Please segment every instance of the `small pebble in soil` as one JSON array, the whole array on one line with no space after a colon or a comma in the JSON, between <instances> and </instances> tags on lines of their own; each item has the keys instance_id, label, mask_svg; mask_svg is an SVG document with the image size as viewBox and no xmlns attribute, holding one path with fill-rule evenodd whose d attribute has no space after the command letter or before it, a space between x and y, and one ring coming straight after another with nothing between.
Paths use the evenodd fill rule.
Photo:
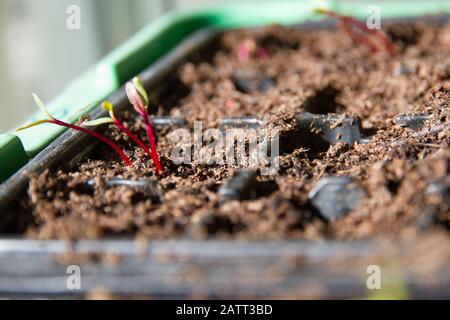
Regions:
<instances>
[{"instance_id":1,"label":"small pebble in soil","mask_svg":"<svg viewBox=\"0 0 450 320\"><path fill-rule=\"evenodd\" d=\"M352 144L361 140L361 129L360 118L353 116L346 116L335 114L322 115L318 114L314 114L307 112L302 112L297 114L297 121L300 127L300 129L311 132L316 132L324 140L330 144L335 144L340 142Z\"/></svg>"},{"instance_id":2,"label":"small pebble in soil","mask_svg":"<svg viewBox=\"0 0 450 320\"><path fill-rule=\"evenodd\" d=\"M346 215L347 214L358 206L360 201L365 194L364 190L358 184L353 178L342 176L344 177L327 177L320 180L313 189L308 196L312 205L318 212L321 216L327 220L335 220Z\"/></svg>"},{"instance_id":3,"label":"small pebble in soil","mask_svg":"<svg viewBox=\"0 0 450 320\"><path fill-rule=\"evenodd\" d=\"M262 127L263 125L263 121L255 117L251 116L245 116L241 117L233 117L221 120L219 123L219 128L221 131L225 131L227 129L258 129Z\"/></svg>"},{"instance_id":4,"label":"small pebble in soil","mask_svg":"<svg viewBox=\"0 0 450 320\"><path fill-rule=\"evenodd\" d=\"M411 129L416 131L423 127L424 123L430 118L428 115L418 114L420 115L411 115L401 114L396 116L394 120L396 124L405 127L411 128Z\"/></svg>"},{"instance_id":5,"label":"small pebble in soil","mask_svg":"<svg viewBox=\"0 0 450 320\"><path fill-rule=\"evenodd\" d=\"M257 193L256 182L257 173L253 170L242 170L236 172L219 190L219 195L226 199L235 200L249 200L256 197Z\"/></svg>"},{"instance_id":6,"label":"small pebble in soil","mask_svg":"<svg viewBox=\"0 0 450 320\"><path fill-rule=\"evenodd\" d=\"M231 78L237 90L238 90L244 93L250 93L255 91L264 92L276 86L276 82L275 80L263 75L257 74L252 73L244 70L240 70L233 72Z\"/></svg>"},{"instance_id":7,"label":"small pebble in soil","mask_svg":"<svg viewBox=\"0 0 450 320\"><path fill-rule=\"evenodd\" d=\"M399 67L394 69L393 74L395 76L406 75L410 75L413 71L410 67L406 66L401 66Z\"/></svg>"},{"instance_id":8,"label":"small pebble in soil","mask_svg":"<svg viewBox=\"0 0 450 320\"><path fill-rule=\"evenodd\" d=\"M316 91L314 95L310 97L303 103L303 107L304 111L315 114L324 114L324 115L332 113L338 113L338 111L343 109L344 107L337 102L337 98L339 95L340 91L331 86L328 86L320 90Z\"/></svg>"},{"instance_id":9,"label":"small pebble in soil","mask_svg":"<svg viewBox=\"0 0 450 320\"><path fill-rule=\"evenodd\" d=\"M116 178L106 179L104 182L106 186L110 188L115 187L120 187L122 186L131 188L138 192L142 194L149 199L155 202L159 203L163 200L161 194L157 188L154 180L150 179L131 180ZM89 187L95 187L95 181L96 180L92 179L86 182Z\"/></svg>"}]
</instances>

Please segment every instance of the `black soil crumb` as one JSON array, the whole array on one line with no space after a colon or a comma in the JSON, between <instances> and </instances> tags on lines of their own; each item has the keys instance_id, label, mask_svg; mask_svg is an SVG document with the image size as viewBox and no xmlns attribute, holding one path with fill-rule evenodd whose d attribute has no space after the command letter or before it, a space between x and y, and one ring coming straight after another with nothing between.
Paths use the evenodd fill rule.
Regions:
<instances>
[{"instance_id":1,"label":"black soil crumb","mask_svg":"<svg viewBox=\"0 0 450 320\"><path fill-rule=\"evenodd\" d=\"M262 120L268 128L281 132L280 169L276 176L256 176L259 187L250 200L225 200L218 194L219 189L234 173L236 168L230 165L175 165L171 157L172 144L168 138L169 130L157 130L156 136L164 172L160 177L154 176L152 167L144 153L112 126L106 134L121 145L134 161L133 168L124 167L118 158L102 145L74 168L59 166L31 178L28 198L23 204L34 217L26 232L29 237L40 239L93 239L111 236L132 236L148 239L188 238L279 239L414 239L427 231L437 229L448 230L450 222L449 208L450 164L449 136L450 66L450 24L439 26L419 24L386 26L399 52L394 58L383 54L373 55L365 48L353 43L346 35L336 30L305 31L276 26L255 30L229 31L220 36L216 50L197 54L179 67L163 88L151 88L154 114L185 118L189 129L193 129L194 121L202 121L203 128L216 128L222 119L239 116L253 116ZM336 143L317 150L304 142L298 132L297 114L303 110L317 115L332 113L359 117L367 141L353 144ZM363 187L366 194L357 207L338 219L327 222L311 205L308 195L320 179L329 176L350 176ZM105 181L112 178L131 179L152 179L161 199L130 187L109 185ZM429 116L420 129L415 130L395 122L395 117L401 114ZM131 109L120 116L129 128L146 141L144 126ZM244 41L251 41L265 54L253 54L248 61L240 61L237 52ZM253 83L238 77L243 73L254 76Z\"/></svg>"}]
</instances>

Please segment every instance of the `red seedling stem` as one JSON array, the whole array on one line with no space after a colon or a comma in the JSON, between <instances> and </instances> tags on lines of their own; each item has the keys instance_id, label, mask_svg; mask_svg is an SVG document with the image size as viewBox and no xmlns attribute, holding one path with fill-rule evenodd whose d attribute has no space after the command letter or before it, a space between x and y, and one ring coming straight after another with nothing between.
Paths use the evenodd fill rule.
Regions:
<instances>
[{"instance_id":1,"label":"red seedling stem","mask_svg":"<svg viewBox=\"0 0 450 320\"><path fill-rule=\"evenodd\" d=\"M369 38L362 35L356 32L346 24L341 22L339 24L339 28L345 33L347 33L352 40L358 43L360 43L364 45L370 49L372 53L375 53L379 51L379 49Z\"/></svg>"},{"instance_id":2,"label":"red seedling stem","mask_svg":"<svg viewBox=\"0 0 450 320\"><path fill-rule=\"evenodd\" d=\"M153 159L153 155L149 148L136 136L123 125L117 118L113 118L113 121L115 125L131 139L143 149L149 157Z\"/></svg>"},{"instance_id":3,"label":"red seedling stem","mask_svg":"<svg viewBox=\"0 0 450 320\"><path fill-rule=\"evenodd\" d=\"M135 78L132 83L131 81L126 84L126 92L129 99L134 108L139 115L143 118L146 129L147 136L151 151L151 156L155 166L157 175L162 172L162 168L157 151L152 126L149 119L147 111L148 101L147 95L138 78Z\"/></svg>"},{"instance_id":4,"label":"red seedling stem","mask_svg":"<svg viewBox=\"0 0 450 320\"><path fill-rule=\"evenodd\" d=\"M47 119L42 121L43 122L51 123L57 125L65 127L85 133L100 140L108 145L120 156L127 166L132 166L132 162L130 160L120 148L114 143L110 140L100 134L97 133L88 129L62 121L55 119Z\"/></svg>"},{"instance_id":5,"label":"red seedling stem","mask_svg":"<svg viewBox=\"0 0 450 320\"><path fill-rule=\"evenodd\" d=\"M330 17L340 20L339 27L346 33L356 42L358 42L366 46L374 53L375 53L381 50L374 41L367 36L363 34L358 34L358 32L351 27L353 27L358 30L369 34L375 37L380 41L383 48L386 52L392 56L396 53L395 47L381 30L374 29L370 29L365 23L354 18L349 16L342 16L332 11L323 9L317 9L316 11L320 13L324 14Z\"/></svg>"},{"instance_id":6,"label":"red seedling stem","mask_svg":"<svg viewBox=\"0 0 450 320\"><path fill-rule=\"evenodd\" d=\"M32 94L33 98L35 102L38 106L46 115L48 119L39 120L25 126L19 128L15 131L20 131L39 125L43 123L49 123L64 127L85 133L103 142L112 148L121 158L127 166L132 166L132 162L118 146L110 140L100 134L93 131L80 126L75 125L59 120L53 117L48 111L45 105L36 94Z\"/></svg>"},{"instance_id":7,"label":"red seedling stem","mask_svg":"<svg viewBox=\"0 0 450 320\"><path fill-rule=\"evenodd\" d=\"M142 112L141 117L142 115L146 128L146 130L151 150L152 150L151 156L154 162L157 174L161 173L162 172L162 168L157 151L155 141L151 124L149 120L148 115L146 112Z\"/></svg>"}]
</instances>

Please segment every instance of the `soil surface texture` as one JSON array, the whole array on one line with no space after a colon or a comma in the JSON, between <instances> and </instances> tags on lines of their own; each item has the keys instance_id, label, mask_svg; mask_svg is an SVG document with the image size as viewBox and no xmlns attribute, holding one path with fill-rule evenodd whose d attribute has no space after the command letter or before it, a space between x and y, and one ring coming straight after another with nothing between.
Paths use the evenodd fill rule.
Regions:
<instances>
[{"instance_id":1,"label":"soil surface texture","mask_svg":"<svg viewBox=\"0 0 450 320\"><path fill-rule=\"evenodd\" d=\"M359 239L415 239L425 234L439 233L448 249L450 217L450 151L449 147L450 95L450 22L442 26L415 23L386 25L384 29L398 51L394 57L382 52L374 54L337 29L321 30L305 30L276 26L253 30L236 30L224 32L215 42L180 65L168 80L156 88L149 88L152 115L186 119L185 129L193 131L195 121L201 121L203 129L218 128L222 120L237 117L256 117L268 133L280 132L279 170L274 176L248 173L245 186L234 200L219 192L240 168L232 164L175 164L172 155L174 143L169 137L175 126L154 130L164 173L155 177L153 165L143 151L112 125L104 134L118 143L133 160L133 167L126 167L107 147L100 144L75 167L61 165L31 177L27 199L22 202L26 236L36 239L93 239L115 236L130 236L149 240L183 238L350 240ZM119 116L129 129L146 142L145 125L131 107ZM302 116L323 120L337 136L331 143L321 136L327 129L302 125ZM339 139L346 134L346 130L357 130L357 139L348 143ZM119 180L148 180L147 186L132 187ZM323 180L328 177L349 177L347 180ZM326 186L331 183L345 183L333 189ZM349 209L334 210L341 205Z\"/></svg>"}]
</instances>

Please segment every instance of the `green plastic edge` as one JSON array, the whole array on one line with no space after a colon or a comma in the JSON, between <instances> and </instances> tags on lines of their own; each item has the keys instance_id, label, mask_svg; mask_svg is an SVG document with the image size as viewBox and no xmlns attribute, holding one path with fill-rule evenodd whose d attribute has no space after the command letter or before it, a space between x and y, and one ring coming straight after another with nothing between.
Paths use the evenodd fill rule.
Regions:
<instances>
[{"instance_id":1,"label":"green plastic edge","mask_svg":"<svg viewBox=\"0 0 450 320\"><path fill-rule=\"evenodd\" d=\"M238 4L232 3L205 7L195 10L169 13L150 24L78 78L69 84L61 94L48 105L49 110L55 117L72 122L91 110L103 99L115 91L128 80L169 51L185 38L197 30L207 27L228 28L257 26L274 23L283 24L291 24L308 20L318 20L323 18L313 13L313 9L320 5L344 14L364 19L367 15L367 7L372 3L359 0L342 2L331 0L318 1L308 0L303 1L285 0L283 1L262 1ZM19 133L8 133L0 136L0 181L4 181L24 164L42 150L66 129L45 124ZM404 17L441 13L450 13L450 1L444 0L414 1L392 1L376 2L381 9L383 18ZM36 113L24 123L28 123L43 117L42 113ZM18 159L14 165L10 164L11 159Z\"/></svg>"},{"instance_id":2,"label":"green plastic edge","mask_svg":"<svg viewBox=\"0 0 450 320\"><path fill-rule=\"evenodd\" d=\"M13 134L9 133L0 135L0 143L1 155L0 164L1 168L0 173L0 181L3 181L10 177L10 175L18 170L28 162L28 157L23 151L23 146L20 138Z\"/></svg>"}]
</instances>

